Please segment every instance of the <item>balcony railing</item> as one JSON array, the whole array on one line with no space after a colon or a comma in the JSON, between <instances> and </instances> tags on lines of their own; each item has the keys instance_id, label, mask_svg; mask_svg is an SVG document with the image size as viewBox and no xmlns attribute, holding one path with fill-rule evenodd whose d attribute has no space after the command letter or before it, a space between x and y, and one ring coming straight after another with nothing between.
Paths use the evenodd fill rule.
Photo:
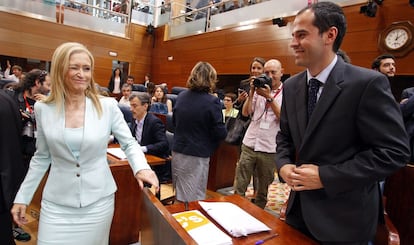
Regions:
<instances>
[{"instance_id":1,"label":"balcony railing","mask_svg":"<svg viewBox=\"0 0 414 245\"><path fill-rule=\"evenodd\" d=\"M262 21L294 15L298 10L303 8L310 2L315 2L318 0L291 0L287 1L277 0L194 0L186 5L182 4L183 0L170 1L156 0L151 2L147 0L136 0L126 7L124 14L101 7L73 1L61 1L45 0L41 1L31 0L0 0L0 11L5 11L72 26L128 38L129 32L129 23L156 27L168 25L168 32L166 36L171 39L223 29L235 26L247 26ZM367 0L329 0L343 6L363 3Z\"/></svg>"}]
</instances>

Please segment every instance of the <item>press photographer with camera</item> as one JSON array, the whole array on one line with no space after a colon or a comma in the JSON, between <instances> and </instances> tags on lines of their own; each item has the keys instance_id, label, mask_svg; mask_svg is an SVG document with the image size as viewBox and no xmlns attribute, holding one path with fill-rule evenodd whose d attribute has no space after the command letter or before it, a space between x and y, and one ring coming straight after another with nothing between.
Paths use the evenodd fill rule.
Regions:
<instances>
[{"instance_id":1,"label":"press photographer with camera","mask_svg":"<svg viewBox=\"0 0 414 245\"><path fill-rule=\"evenodd\" d=\"M255 204L261 208L266 206L267 200L268 186L273 182L274 176L275 166L274 162L276 149L276 135L279 130L279 120L282 97L282 89L283 85L281 81L283 73L282 63L275 59L271 59L264 64L264 74L260 75L251 81L249 95L243 106L242 113L246 117L250 115L251 121L242 142L240 159L236 168L235 187L234 185L235 193L244 196L251 179L253 172L256 169L259 184L255 201Z\"/></svg>"},{"instance_id":2,"label":"press photographer with camera","mask_svg":"<svg viewBox=\"0 0 414 245\"><path fill-rule=\"evenodd\" d=\"M28 169L30 160L36 149L35 142L36 144L36 124L33 107L36 101L40 100L46 97L50 90L51 82L49 75L46 71L38 69L33 69L24 76L21 82L14 87L10 87L6 91L13 99L20 110L22 127L21 137L22 149L22 159L24 167L24 171L23 175L25 175ZM31 239L31 236L21 228L17 226L13 228L13 235L16 240L21 241L27 241Z\"/></svg>"}]
</instances>

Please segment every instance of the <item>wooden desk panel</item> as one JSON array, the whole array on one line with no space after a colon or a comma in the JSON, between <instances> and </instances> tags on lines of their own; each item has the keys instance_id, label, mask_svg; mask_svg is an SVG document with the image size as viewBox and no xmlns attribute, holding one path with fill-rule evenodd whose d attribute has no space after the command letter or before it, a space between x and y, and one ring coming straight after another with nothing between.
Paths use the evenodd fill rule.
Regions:
<instances>
[{"instance_id":1,"label":"wooden desk panel","mask_svg":"<svg viewBox=\"0 0 414 245\"><path fill-rule=\"evenodd\" d=\"M292 227L265 211L256 206L246 199L238 195L232 195L230 196L223 196L206 200L215 202L219 201L232 203L237 205L256 218L271 228L271 231L258 233L249 235L246 237L237 238L233 237L232 240L234 245L248 245L254 244L259 240L264 239L271 234L277 233L279 235L266 242L268 244L282 245L289 244L299 244L303 245L310 244L318 244L317 242L309 238ZM191 202L189 205L189 210L199 210L220 228L221 228L213 219L209 217L207 213L203 210L197 202ZM184 204L176 204L164 207L171 213L177 213L185 210ZM224 232L227 232L223 229Z\"/></svg>"},{"instance_id":2,"label":"wooden desk panel","mask_svg":"<svg viewBox=\"0 0 414 245\"><path fill-rule=\"evenodd\" d=\"M139 241L139 235L141 214L140 213L142 193L129 165L127 160L122 160L107 153L108 162L110 163L110 168L118 188L115 194L115 209L110 234L110 245L124 245L133 243ZM48 175L46 174L39 186L28 208L28 212L37 218L40 212L40 206L43 189ZM165 164L165 159L150 155L145 155L147 160L150 165L156 165Z\"/></svg>"},{"instance_id":3,"label":"wooden desk panel","mask_svg":"<svg viewBox=\"0 0 414 245\"><path fill-rule=\"evenodd\" d=\"M207 189L215 191L222 188L233 186L235 176L235 172L236 164L238 160L239 156L239 146L228 144L223 141L216 150L210 159L209 172L208 178Z\"/></svg>"}]
</instances>

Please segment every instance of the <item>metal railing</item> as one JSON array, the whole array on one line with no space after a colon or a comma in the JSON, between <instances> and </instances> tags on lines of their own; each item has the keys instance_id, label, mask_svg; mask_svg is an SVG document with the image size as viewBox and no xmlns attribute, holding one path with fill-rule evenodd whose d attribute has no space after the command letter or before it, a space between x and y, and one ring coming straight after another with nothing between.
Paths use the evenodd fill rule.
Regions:
<instances>
[{"instance_id":1,"label":"metal railing","mask_svg":"<svg viewBox=\"0 0 414 245\"><path fill-rule=\"evenodd\" d=\"M63 24L127 38L129 37L129 23L156 27L168 25L168 32L166 36L171 39L213 31L235 26L246 26L265 20L293 15L300 9L306 6L309 2L308 0L291 0L287 1L277 0L191 0L195 3L184 5L181 1L155 0L155 4L147 0L136 0L123 9L124 13L109 10L103 6L96 6L74 1L62 1L45 0L41 1L29 0L0 0L0 11L6 11ZM343 6L359 4L367 0L329 0ZM310 2L315 2L318 0L311 0Z\"/></svg>"}]
</instances>

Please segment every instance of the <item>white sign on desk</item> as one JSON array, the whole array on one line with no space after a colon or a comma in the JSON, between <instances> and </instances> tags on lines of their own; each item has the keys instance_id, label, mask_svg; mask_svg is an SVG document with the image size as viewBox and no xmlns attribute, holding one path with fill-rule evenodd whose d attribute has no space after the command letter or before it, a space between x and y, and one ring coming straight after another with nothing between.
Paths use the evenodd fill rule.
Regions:
<instances>
[{"instance_id":1,"label":"white sign on desk","mask_svg":"<svg viewBox=\"0 0 414 245\"><path fill-rule=\"evenodd\" d=\"M107 153L108 153L122 160L128 159L127 158L124 152L121 148L117 147L119 148L107 148Z\"/></svg>"}]
</instances>

